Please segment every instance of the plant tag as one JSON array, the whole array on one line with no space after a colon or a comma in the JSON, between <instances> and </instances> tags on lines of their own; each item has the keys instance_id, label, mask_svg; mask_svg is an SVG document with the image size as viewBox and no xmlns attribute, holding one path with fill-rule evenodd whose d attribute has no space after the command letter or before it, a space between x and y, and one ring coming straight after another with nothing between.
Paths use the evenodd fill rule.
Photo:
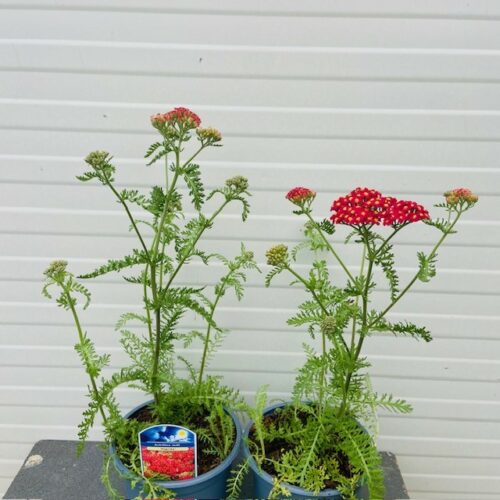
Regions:
<instances>
[{"instance_id":1,"label":"plant tag","mask_svg":"<svg viewBox=\"0 0 500 500\"><path fill-rule=\"evenodd\" d=\"M162 475L157 479L174 480L186 480L197 476L197 445L196 434L187 428L175 425L169 424L165 425L156 425L145 429L139 433L139 443L141 459L141 466L143 477L147 478Z\"/></svg>"}]
</instances>

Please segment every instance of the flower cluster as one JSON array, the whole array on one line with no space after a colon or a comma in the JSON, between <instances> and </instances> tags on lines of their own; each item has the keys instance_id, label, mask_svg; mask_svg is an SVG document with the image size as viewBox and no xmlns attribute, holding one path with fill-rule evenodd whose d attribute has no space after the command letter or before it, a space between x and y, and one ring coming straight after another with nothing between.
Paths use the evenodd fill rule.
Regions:
<instances>
[{"instance_id":1,"label":"flower cluster","mask_svg":"<svg viewBox=\"0 0 500 500\"><path fill-rule=\"evenodd\" d=\"M478 196L469 189L465 188L458 188L451 190L444 193L445 198L448 205L454 206L461 203L473 204L478 201Z\"/></svg>"},{"instance_id":2,"label":"flower cluster","mask_svg":"<svg viewBox=\"0 0 500 500\"><path fill-rule=\"evenodd\" d=\"M220 131L215 128L211 127L205 128L198 128L196 132L200 140L203 142L212 144L213 143L220 142L222 139L222 135Z\"/></svg>"},{"instance_id":3,"label":"flower cluster","mask_svg":"<svg viewBox=\"0 0 500 500\"><path fill-rule=\"evenodd\" d=\"M421 205L413 201L397 200L391 203L384 217L384 225L388 225L408 223L417 222L421 220L426 220L430 219L429 212Z\"/></svg>"},{"instance_id":4,"label":"flower cluster","mask_svg":"<svg viewBox=\"0 0 500 500\"><path fill-rule=\"evenodd\" d=\"M358 187L345 196L342 196L333 202L331 209L333 213L329 219L335 224L360 225L390 225L416 222L430 218L428 211L421 205L413 201L399 200L393 197L384 196L379 191L372 189Z\"/></svg>"},{"instance_id":5,"label":"flower cluster","mask_svg":"<svg viewBox=\"0 0 500 500\"><path fill-rule=\"evenodd\" d=\"M192 129L200 126L201 120L198 115L187 108L183 107L177 107L170 111L162 114L160 112L150 117L153 126L157 127L168 124L171 125L178 124L188 129Z\"/></svg>"},{"instance_id":6,"label":"flower cluster","mask_svg":"<svg viewBox=\"0 0 500 500\"><path fill-rule=\"evenodd\" d=\"M145 467L144 473L146 477L150 477L156 474L162 474L168 476L170 480L184 480L191 479L194 475L194 450L190 449L185 451L170 452L156 451L152 451L148 449L142 449L142 455Z\"/></svg>"},{"instance_id":7,"label":"flower cluster","mask_svg":"<svg viewBox=\"0 0 500 500\"><path fill-rule=\"evenodd\" d=\"M286 199L297 205L301 206L307 202L311 202L315 198L316 194L315 192L307 188L301 187L296 187L287 192Z\"/></svg>"},{"instance_id":8,"label":"flower cluster","mask_svg":"<svg viewBox=\"0 0 500 500\"><path fill-rule=\"evenodd\" d=\"M283 244L279 244L270 248L266 253L267 260L267 264L273 266L277 266L285 264L288 262L288 247Z\"/></svg>"},{"instance_id":9,"label":"flower cluster","mask_svg":"<svg viewBox=\"0 0 500 500\"><path fill-rule=\"evenodd\" d=\"M44 275L54 280L59 281L64 277L68 263L66 260L54 260L44 272Z\"/></svg>"},{"instance_id":10,"label":"flower cluster","mask_svg":"<svg viewBox=\"0 0 500 500\"><path fill-rule=\"evenodd\" d=\"M228 178L225 182L226 186L232 190L237 193L241 193L245 192L248 188L249 183L247 178L242 176L233 176L235 177Z\"/></svg>"},{"instance_id":11,"label":"flower cluster","mask_svg":"<svg viewBox=\"0 0 500 500\"><path fill-rule=\"evenodd\" d=\"M103 165L107 164L111 160L111 156L108 152L101 150L97 150L88 154L85 158L85 162L95 168L99 168Z\"/></svg>"}]
</instances>

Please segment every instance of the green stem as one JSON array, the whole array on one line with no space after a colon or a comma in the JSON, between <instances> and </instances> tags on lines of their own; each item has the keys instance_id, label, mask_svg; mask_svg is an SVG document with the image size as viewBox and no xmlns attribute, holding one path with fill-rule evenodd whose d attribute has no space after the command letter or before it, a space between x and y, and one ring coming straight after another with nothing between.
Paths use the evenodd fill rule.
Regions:
<instances>
[{"instance_id":1,"label":"green stem","mask_svg":"<svg viewBox=\"0 0 500 500\"><path fill-rule=\"evenodd\" d=\"M350 351L352 352L354 350L355 342L356 329L357 323L357 319L355 315L352 322L351 339ZM360 267L360 271L358 279L360 279L363 275L366 256L366 245L367 244L363 243L363 248L361 262ZM359 301L359 295L358 295L355 300L355 304L357 308Z\"/></svg>"},{"instance_id":2,"label":"green stem","mask_svg":"<svg viewBox=\"0 0 500 500\"><path fill-rule=\"evenodd\" d=\"M127 204L120 194L115 188L107 177L105 177L105 181L106 185L110 188L113 193L123 207L130 221L135 232L146 255L148 262L151 260L149 254L148 249L141 234L133 217Z\"/></svg>"},{"instance_id":3,"label":"green stem","mask_svg":"<svg viewBox=\"0 0 500 500\"><path fill-rule=\"evenodd\" d=\"M78 315L75 308L73 299L68 289L61 285L63 289L63 293L66 295L67 303L68 303L73 316L74 322L77 329L80 345L83 346L85 338ZM99 393L96 382L95 378L91 373L89 362L85 357L86 370L90 380L95 400L99 402ZM106 416L103 409L101 405L99 405L99 410L101 414L104 424L106 424L107 420Z\"/></svg>"},{"instance_id":4,"label":"green stem","mask_svg":"<svg viewBox=\"0 0 500 500\"><path fill-rule=\"evenodd\" d=\"M285 268L304 285L307 290L311 293L313 297L324 313L324 314L328 316L331 315L320 299L316 293L314 289L312 289L306 279L305 279L290 267L291 266L286 265ZM346 347L345 340L341 337L340 337Z\"/></svg>"},{"instance_id":5,"label":"green stem","mask_svg":"<svg viewBox=\"0 0 500 500\"><path fill-rule=\"evenodd\" d=\"M227 274L221 282L219 290L211 307L210 312L209 320L204 342L204 346L197 383L198 391L201 387L202 381L205 368L208 351L209 344L212 325L214 314L218 304L225 291L225 285L233 272Z\"/></svg>"},{"instance_id":6,"label":"green stem","mask_svg":"<svg viewBox=\"0 0 500 500\"><path fill-rule=\"evenodd\" d=\"M399 301L408 291L411 287L417 280L419 275L419 270L417 272L407 285L394 300L394 301L385 308L375 319L367 325L367 329L371 328L375 324L387 314ZM458 221L463 211L458 211L457 216L449 228L443 234L434 247L429 255L429 260L436 256L437 251L446 238L452 231L455 225Z\"/></svg>"},{"instance_id":7,"label":"green stem","mask_svg":"<svg viewBox=\"0 0 500 500\"><path fill-rule=\"evenodd\" d=\"M318 224L311 216L310 212L306 211L305 213L308 218L313 225L320 236L334 257L340 265L347 275L350 281L354 284L355 279L346 266L326 237Z\"/></svg>"}]
</instances>

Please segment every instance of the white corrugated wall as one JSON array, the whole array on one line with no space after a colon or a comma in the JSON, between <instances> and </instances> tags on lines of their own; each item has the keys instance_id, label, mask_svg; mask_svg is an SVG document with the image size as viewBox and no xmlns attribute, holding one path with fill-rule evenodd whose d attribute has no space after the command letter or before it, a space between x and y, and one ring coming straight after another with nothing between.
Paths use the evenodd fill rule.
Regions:
<instances>
[{"instance_id":1,"label":"white corrugated wall","mask_svg":"<svg viewBox=\"0 0 500 500\"><path fill-rule=\"evenodd\" d=\"M225 146L208 153L201 162L205 179L211 187L237 172L249 177L253 193L253 216L242 226L233 211L223 216L204 245L227 254L235 253L243 239L263 263L266 247L281 241L291 244L299 238L299 222L282 196L289 187L303 184L320 191L316 205L327 213L330 200L360 184L432 205L446 188L468 185L481 195L480 205L463 219L458 232L440 252L441 266L431 285L418 287L398 306L396 315L430 326L435 342L424 345L408 339L373 337L365 346L372 362L375 387L408 398L416 409L410 417L381 416L380 447L396 453L412 498L493 500L500 498L500 201L500 1L484 0L275 1L127 0L0 0L0 492L4 491L36 439L73 437L84 403L84 376L72 348L75 339L69 316L40 297L41 272L53 258L67 258L75 271L87 270L107 257L124 255L134 242L118 206L101 187L79 184L73 177L83 170L82 157L92 149L108 149L121 165L120 185L146 187L155 181L158 171L141 168L143 151L155 136L148 123L148 115L183 103L223 131ZM249 396L261 383L269 383L276 396L284 396L302 359L300 346L306 335L284 324L302 295L285 284L264 291L261 277L252 275L244 302L226 301L218 319L233 330L212 367ZM115 367L123 363L112 327L119 313L132 307L137 297L116 277L108 277L91 284L95 304L82 318L99 347L113 352ZM398 253L403 282L414 272L416 247L428 250L436 235L429 228L421 227L402 236ZM213 282L219 269L197 267L184 280L198 283ZM130 391L121 392L128 406L141 398ZM348 264L355 266L359 255L345 251Z\"/></svg>"}]
</instances>

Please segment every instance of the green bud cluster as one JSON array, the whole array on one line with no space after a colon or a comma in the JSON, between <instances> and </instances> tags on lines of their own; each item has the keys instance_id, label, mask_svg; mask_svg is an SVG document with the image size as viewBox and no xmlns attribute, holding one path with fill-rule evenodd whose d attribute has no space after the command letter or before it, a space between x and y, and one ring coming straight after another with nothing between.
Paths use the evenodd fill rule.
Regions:
<instances>
[{"instance_id":1,"label":"green bud cluster","mask_svg":"<svg viewBox=\"0 0 500 500\"><path fill-rule=\"evenodd\" d=\"M238 193L242 193L248 189L249 182L248 184L248 179L242 176L237 176L230 178L225 181L226 186Z\"/></svg>"},{"instance_id":2,"label":"green bud cluster","mask_svg":"<svg viewBox=\"0 0 500 500\"><path fill-rule=\"evenodd\" d=\"M266 253L267 260L267 264L273 266L279 266L287 263L289 259L288 254L288 247L283 244L279 244L270 248Z\"/></svg>"}]
</instances>

